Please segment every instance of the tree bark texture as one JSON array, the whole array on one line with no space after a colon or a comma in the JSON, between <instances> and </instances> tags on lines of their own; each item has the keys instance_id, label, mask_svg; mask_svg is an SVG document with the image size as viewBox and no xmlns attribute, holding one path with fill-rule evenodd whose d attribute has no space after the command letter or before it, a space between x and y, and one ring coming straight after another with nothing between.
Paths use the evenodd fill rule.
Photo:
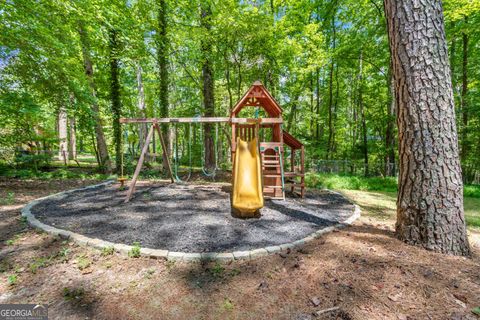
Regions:
<instances>
[{"instance_id":1,"label":"tree bark texture","mask_svg":"<svg viewBox=\"0 0 480 320\"><path fill-rule=\"evenodd\" d=\"M203 61L202 68L204 115L206 117L212 117L215 115L214 102L214 74L211 60L212 46L208 37L203 37L201 44L202 57ZM206 168L211 169L215 167L215 150L214 146L212 124L206 123L204 126L204 138L205 158L204 160ZM210 5L207 3L202 2L201 9L201 24L207 35L211 30L211 24L210 20L212 15Z\"/></svg>"},{"instance_id":2,"label":"tree bark texture","mask_svg":"<svg viewBox=\"0 0 480 320\"><path fill-rule=\"evenodd\" d=\"M67 114L66 107L62 104L58 112L58 129L59 147L58 154L59 160L60 160L66 164L67 164L68 148L68 143L67 139L68 135Z\"/></svg>"},{"instance_id":3,"label":"tree bark texture","mask_svg":"<svg viewBox=\"0 0 480 320\"><path fill-rule=\"evenodd\" d=\"M87 34L85 29L82 24L80 24L79 31L82 48L82 52L84 63L84 68L91 91L93 99L91 106L92 114L94 122L95 135L96 139L96 149L98 153L98 164L105 172L109 172L111 169L111 163L109 158L107 145L103 130L97 98L97 91L94 80L94 75L93 64L90 55L90 48Z\"/></svg>"},{"instance_id":4,"label":"tree bark texture","mask_svg":"<svg viewBox=\"0 0 480 320\"><path fill-rule=\"evenodd\" d=\"M165 0L158 0L158 27L157 50L157 61L159 72L159 93L160 113L160 117L165 117L166 119L169 115L169 96L168 92L169 80L168 65L169 43L167 31L167 6ZM165 143L166 152L163 155L163 171L166 172L168 167L168 158L171 153L171 145L170 130L168 129L168 125L165 124L160 126Z\"/></svg>"},{"instance_id":5,"label":"tree bark texture","mask_svg":"<svg viewBox=\"0 0 480 320\"><path fill-rule=\"evenodd\" d=\"M76 160L77 158L76 127L76 119L74 114L70 115L68 119L69 131L69 137L68 156L69 160ZM75 110L75 97L73 93L71 93L69 98L70 100L70 104L71 110Z\"/></svg>"},{"instance_id":6,"label":"tree bark texture","mask_svg":"<svg viewBox=\"0 0 480 320\"><path fill-rule=\"evenodd\" d=\"M143 81L142 74L143 70L139 62L137 62L136 69L137 86L138 94L138 110L140 118L147 118L145 107L146 109L145 101L145 97ZM147 137L148 129L146 124L139 124L139 149L141 150L143 149L143 145Z\"/></svg>"},{"instance_id":7,"label":"tree bark texture","mask_svg":"<svg viewBox=\"0 0 480 320\"><path fill-rule=\"evenodd\" d=\"M400 239L410 244L419 245L429 250L458 255L470 255L463 209L463 185L460 165L453 95L447 50L441 1L437 0L384 0L384 6L387 19L390 48L393 61L399 142L399 159L400 167L396 233Z\"/></svg>"},{"instance_id":8,"label":"tree bark texture","mask_svg":"<svg viewBox=\"0 0 480 320\"><path fill-rule=\"evenodd\" d=\"M117 31L112 28L109 32L110 65L110 96L112 112L113 129L115 148L115 155L116 171L119 176L121 174L122 158L122 134L120 120L122 107L121 106L119 74L118 43Z\"/></svg>"},{"instance_id":9,"label":"tree bark texture","mask_svg":"<svg viewBox=\"0 0 480 320\"><path fill-rule=\"evenodd\" d=\"M363 98L363 53L361 50L359 57L359 64L358 87L358 107L360 114L361 118L362 130L362 140L363 144L362 148L364 160L364 175L367 176L369 175L368 140L368 133L366 121L365 110Z\"/></svg>"},{"instance_id":10,"label":"tree bark texture","mask_svg":"<svg viewBox=\"0 0 480 320\"><path fill-rule=\"evenodd\" d=\"M77 158L76 137L76 120L74 116L70 116L69 119L69 141L68 154L68 158L71 160L76 160Z\"/></svg>"}]
</instances>

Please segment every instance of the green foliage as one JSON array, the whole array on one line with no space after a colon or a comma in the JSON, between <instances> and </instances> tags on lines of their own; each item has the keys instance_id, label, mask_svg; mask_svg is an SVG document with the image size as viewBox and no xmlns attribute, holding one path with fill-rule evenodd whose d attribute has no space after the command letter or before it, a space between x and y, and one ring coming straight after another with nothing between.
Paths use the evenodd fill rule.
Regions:
<instances>
[{"instance_id":1,"label":"green foliage","mask_svg":"<svg viewBox=\"0 0 480 320\"><path fill-rule=\"evenodd\" d=\"M375 1L312 1L306 0L264 1L210 1L212 12L208 19L211 29L201 28L200 1L166 1L167 35L159 37L159 1L147 0L139 1L97 0L75 1L41 1L17 0L0 3L0 69L0 163L15 168L0 174L20 178L83 178L70 168L48 171L43 169L54 165L59 143L57 117L60 109L65 108L69 118L76 118L77 147L92 156L89 161L95 162L96 143L95 122L101 122L110 153L115 152L117 163L121 157L119 149L114 149L114 129L119 139L117 117L159 117L163 104L159 93L158 49L166 53L168 68L168 113L172 116L192 116L204 113L202 86L203 43L212 47L209 57L214 71L215 116L227 116L233 106L254 81L261 80L282 106L286 129L305 143L308 164L320 159L347 159L362 162L366 152L370 164L382 164L391 149L397 150L396 145L386 146L387 129L390 125L395 136L395 116L388 110L392 98L390 90L389 52L384 15L381 7ZM463 172L468 181L473 181L480 170L477 160L480 156L479 134L480 130L480 46L480 5L474 0L445 0L446 28L450 50L453 86L458 112L460 144L468 146L462 160ZM140 130L136 125L122 125L123 151L126 171L132 172L139 153ZM461 96L463 65L462 41L464 34L470 38L467 53L468 82L465 97ZM203 147L200 142L198 126L192 148L194 165L199 167ZM228 167L228 138L221 129L220 137L223 153L221 167ZM87 53L92 59L94 73L92 78L86 75L82 58ZM145 109L139 110L139 74L144 91ZM371 188L365 180L342 182L352 184L356 188ZM374 175L385 175L383 164L369 170ZM145 171L144 177L158 177L158 169ZM179 134L181 144L186 143L186 132L184 127ZM181 165L188 163L186 152L181 148ZM462 114L469 114L469 122L463 125ZM112 73L112 61L118 61L118 68ZM244 116L253 116L253 110L245 110ZM393 188L388 178L384 183L386 188ZM363 141L363 122L367 143ZM96 110L92 109L93 104L98 106L98 120ZM85 37L80 37L80 25ZM360 111L360 99L365 107ZM156 153L161 153L157 142Z\"/></svg>"},{"instance_id":2,"label":"green foliage","mask_svg":"<svg viewBox=\"0 0 480 320\"><path fill-rule=\"evenodd\" d=\"M2 175L6 177L20 179L38 179L42 180L61 179L82 179L101 180L112 179L114 176L109 175L96 172L96 170L87 169L83 170L61 168L45 171L34 171L30 169L25 169L7 168L3 167L4 169Z\"/></svg>"},{"instance_id":3,"label":"green foliage","mask_svg":"<svg viewBox=\"0 0 480 320\"><path fill-rule=\"evenodd\" d=\"M113 246L110 246L102 248L101 253L102 257L103 256L114 255L112 254L116 251L115 250Z\"/></svg>"},{"instance_id":4,"label":"green foliage","mask_svg":"<svg viewBox=\"0 0 480 320\"><path fill-rule=\"evenodd\" d=\"M11 205L15 203L15 193L13 192L8 192L6 197L1 199L0 200L0 205Z\"/></svg>"},{"instance_id":5,"label":"green foliage","mask_svg":"<svg viewBox=\"0 0 480 320\"><path fill-rule=\"evenodd\" d=\"M71 288L65 287L63 290L63 296L66 301L77 300L81 299L83 298L85 294L85 290L82 288Z\"/></svg>"},{"instance_id":6,"label":"green foliage","mask_svg":"<svg viewBox=\"0 0 480 320\"><path fill-rule=\"evenodd\" d=\"M18 278L17 280L17 275L13 274L14 275L9 275L7 279L7 281L10 286L14 286L17 282Z\"/></svg>"},{"instance_id":7,"label":"green foliage","mask_svg":"<svg viewBox=\"0 0 480 320\"><path fill-rule=\"evenodd\" d=\"M43 268L49 265L51 259L47 257L42 257L38 258L35 258L33 262L29 264L29 268L31 273L35 274L39 268Z\"/></svg>"},{"instance_id":8,"label":"green foliage","mask_svg":"<svg viewBox=\"0 0 480 320\"><path fill-rule=\"evenodd\" d=\"M141 249L140 244L139 242L134 242L131 249L128 253L128 256L131 258L136 258L140 257L141 254L140 249Z\"/></svg>"},{"instance_id":9,"label":"green foliage","mask_svg":"<svg viewBox=\"0 0 480 320\"><path fill-rule=\"evenodd\" d=\"M230 299L226 298L225 297L222 307L227 311L232 311L234 309L234 305L232 301Z\"/></svg>"},{"instance_id":10,"label":"green foliage","mask_svg":"<svg viewBox=\"0 0 480 320\"><path fill-rule=\"evenodd\" d=\"M212 276L217 277L222 277L224 275L225 269L219 262L216 262L214 266L210 269Z\"/></svg>"},{"instance_id":11,"label":"green foliage","mask_svg":"<svg viewBox=\"0 0 480 320\"><path fill-rule=\"evenodd\" d=\"M77 267L79 270L83 270L89 267L92 263L92 261L88 256L84 255L81 255L76 258Z\"/></svg>"},{"instance_id":12,"label":"green foliage","mask_svg":"<svg viewBox=\"0 0 480 320\"><path fill-rule=\"evenodd\" d=\"M464 197L480 198L480 185L465 185L464 188Z\"/></svg>"},{"instance_id":13,"label":"green foliage","mask_svg":"<svg viewBox=\"0 0 480 320\"><path fill-rule=\"evenodd\" d=\"M306 177L306 183L308 187L319 188L324 188L334 190L344 189L355 190L378 191L397 191L397 179L393 177L374 177L352 176L345 175L323 174L308 174Z\"/></svg>"}]
</instances>

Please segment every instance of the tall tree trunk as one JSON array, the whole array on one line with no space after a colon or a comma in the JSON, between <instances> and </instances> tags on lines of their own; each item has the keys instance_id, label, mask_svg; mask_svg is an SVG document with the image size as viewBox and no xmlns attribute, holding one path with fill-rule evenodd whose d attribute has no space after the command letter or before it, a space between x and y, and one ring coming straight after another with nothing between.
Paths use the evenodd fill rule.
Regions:
<instances>
[{"instance_id":1,"label":"tall tree trunk","mask_svg":"<svg viewBox=\"0 0 480 320\"><path fill-rule=\"evenodd\" d=\"M211 59L212 49L211 40L206 37L202 38L201 47L203 62L202 69L203 91L204 113L204 117L213 117L215 113L214 104L214 76ZM215 167L214 143L212 133L212 126L210 123L206 123L204 127L204 137L205 159L204 159L206 168L211 169ZM202 2L201 7L201 24L208 36L211 31L211 24L210 20L212 15L210 6L208 3Z\"/></svg>"},{"instance_id":2,"label":"tall tree trunk","mask_svg":"<svg viewBox=\"0 0 480 320\"><path fill-rule=\"evenodd\" d=\"M450 48L450 54L449 59L450 57L451 73L451 80L454 88L455 86L455 62L456 42L456 38L454 33L452 36ZM453 30L454 26L454 22L451 22L451 27Z\"/></svg>"},{"instance_id":3,"label":"tall tree trunk","mask_svg":"<svg viewBox=\"0 0 480 320\"><path fill-rule=\"evenodd\" d=\"M140 62L136 62L136 73L138 97L137 102L138 111L141 118L146 118L146 110L144 88L142 76L143 71ZM142 151L143 145L146 139L148 133L147 130L147 124L139 124L139 146Z\"/></svg>"},{"instance_id":4,"label":"tall tree trunk","mask_svg":"<svg viewBox=\"0 0 480 320\"><path fill-rule=\"evenodd\" d=\"M369 175L368 147L368 138L365 111L363 99L363 53L361 50L359 57L359 64L358 87L358 103L362 126L362 130L363 144L362 148L364 160L364 175L367 176Z\"/></svg>"},{"instance_id":5,"label":"tall tree trunk","mask_svg":"<svg viewBox=\"0 0 480 320\"><path fill-rule=\"evenodd\" d=\"M58 129L59 145L58 158L66 164L67 164L68 148L68 143L67 139L68 135L67 114L66 108L63 102L59 109L58 114Z\"/></svg>"},{"instance_id":6,"label":"tall tree trunk","mask_svg":"<svg viewBox=\"0 0 480 320\"><path fill-rule=\"evenodd\" d=\"M327 159L330 159L331 152L332 152L333 128L333 118L332 114L333 102L333 80L334 68L334 64L333 57L331 63L331 64L329 72L329 90L328 111L328 121L329 133L327 145Z\"/></svg>"},{"instance_id":7,"label":"tall tree trunk","mask_svg":"<svg viewBox=\"0 0 480 320\"><path fill-rule=\"evenodd\" d=\"M329 90L328 113L328 121L329 133L327 147L327 159L330 159L333 147L334 141L333 142L334 136L333 113L332 109L334 101L333 100L333 85L335 62L333 56L331 62L329 74ZM335 11L332 16L331 26L332 28L332 52L335 52L336 46L336 36L335 15Z\"/></svg>"},{"instance_id":8,"label":"tall tree trunk","mask_svg":"<svg viewBox=\"0 0 480 320\"><path fill-rule=\"evenodd\" d=\"M463 187L459 157L454 105L441 2L437 0L384 0L384 6L387 19L390 48L393 61L399 142L399 157L400 167L396 233L399 238L408 243L422 246L429 250L460 255L470 255L463 209Z\"/></svg>"},{"instance_id":9,"label":"tall tree trunk","mask_svg":"<svg viewBox=\"0 0 480 320\"><path fill-rule=\"evenodd\" d=\"M461 159L465 161L468 151L468 126L469 118L467 98L468 88L468 48L469 38L465 31L462 34L463 49L462 56L462 82L461 101L462 123L462 134L461 138L462 142L461 147ZM468 19L465 17L465 24L468 24Z\"/></svg>"},{"instance_id":10,"label":"tall tree trunk","mask_svg":"<svg viewBox=\"0 0 480 320\"><path fill-rule=\"evenodd\" d=\"M165 0L159 0L158 5L158 27L157 50L157 61L159 72L159 92L160 116L165 118L169 116L169 96L168 92L169 80L168 64L169 46L169 41L167 31L167 6ZM166 156L163 152L163 171L166 172L168 167L168 158L171 153L171 144L170 131L167 124L161 126L163 138L165 142Z\"/></svg>"},{"instance_id":11,"label":"tall tree trunk","mask_svg":"<svg viewBox=\"0 0 480 320\"><path fill-rule=\"evenodd\" d=\"M310 97L310 117L309 126L310 136L313 137L314 137L314 118L315 120L314 111L314 105L315 107L314 98L314 89L315 91L314 82L314 75L313 71L310 75L310 93L309 91Z\"/></svg>"},{"instance_id":12,"label":"tall tree trunk","mask_svg":"<svg viewBox=\"0 0 480 320\"><path fill-rule=\"evenodd\" d=\"M75 116L70 116L69 119L69 141L68 154L68 158L71 160L75 160L77 159L76 140L76 121Z\"/></svg>"},{"instance_id":13,"label":"tall tree trunk","mask_svg":"<svg viewBox=\"0 0 480 320\"><path fill-rule=\"evenodd\" d=\"M385 176L394 176L396 171L395 166L395 152L394 148L395 142L394 132L395 110L395 86L393 77L393 73L392 64L390 60L388 76L388 86L389 90L387 104L387 122L385 136Z\"/></svg>"},{"instance_id":14,"label":"tall tree trunk","mask_svg":"<svg viewBox=\"0 0 480 320\"><path fill-rule=\"evenodd\" d=\"M121 114L120 84L119 79L119 70L118 47L117 31L112 28L109 32L110 65L110 94L112 113L113 129L115 148L115 161L117 174L121 174L122 160L122 140L120 120Z\"/></svg>"},{"instance_id":15,"label":"tall tree trunk","mask_svg":"<svg viewBox=\"0 0 480 320\"><path fill-rule=\"evenodd\" d=\"M233 96L231 88L230 66L230 62L228 60L228 50L225 50L224 57L225 66L226 68L225 73L226 83L229 100L229 115L232 110L233 108Z\"/></svg>"},{"instance_id":16,"label":"tall tree trunk","mask_svg":"<svg viewBox=\"0 0 480 320\"><path fill-rule=\"evenodd\" d=\"M87 33L83 25L80 22L79 29L80 39L81 41L85 72L89 83L93 100L91 108L94 123L96 142L96 148L98 155L97 159L100 168L105 172L111 172L111 162L108 154L108 150L103 130L97 98L97 92L94 80L94 75L93 64L90 55L90 47Z\"/></svg>"},{"instance_id":17,"label":"tall tree trunk","mask_svg":"<svg viewBox=\"0 0 480 320\"><path fill-rule=\"evenodd\" d=\"M76 160L77 158L76 136L76 122L75 115L71 115L68 120L69 124L69 137L68 156L69 160ZM74 95L72 92L70 95L70 102L71 110L74 110L75 106L74 107L75 99Z\"/></svg>"},{"instance_id":18,"label":"tall tree trunk","mask_svg":"<svg viewBox=\"0 0 480 320\"><path fill-rule=\"evenodd\" d=\"M317 67L316 72L316 94L315 92L316 97L315 108L315 115L316 113L315 120L315 139L316 143L319 143L320 133L320 123L319 125L320 119L320 69L321 68Z\"/></svg>"}]
</instances>

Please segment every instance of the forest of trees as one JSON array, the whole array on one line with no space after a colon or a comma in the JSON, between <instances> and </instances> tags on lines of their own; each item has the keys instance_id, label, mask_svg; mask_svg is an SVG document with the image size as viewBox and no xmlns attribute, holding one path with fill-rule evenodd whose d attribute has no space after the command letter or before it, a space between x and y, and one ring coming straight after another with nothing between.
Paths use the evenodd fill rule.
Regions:
<instances>
[{"instance_id":1,"label":"forest of trees","mask_svg":"<svg viewBox=\"0 0 480 320\"><path fill-rule=\"evenodd\" d=\"M381 0L334 0L204 1L138 0L40 1L15 0L2 2L0 8L0 161L8 165L25 163L25 158L32 159L35 165L48 161L52 155L72 159L83 153L94 154L100 167L106 171L119 169L121 153L140 149L147 128L140 126L119 126L119 117L228 116L230 109L255 80L261 80L283 107L286 130L300 138L307 146L307 167L321 160L347 160L350 168L357 166L357 173L368 175L393 175L397 172L398 152L395 96L384 6ZM472 0L445 0L443 3L463 175L466 182L480 179L480 71L480 2ZM225 154L228 147L227 131L220 130L221 148L213 148L215 131L214 126L205 126L201 141L205 146L197 146L197 162L203 147L206 167L213 165L215 149ZM172 132L163 127L169 145L173 143ZM229 156L219 157L227 162ZM178 138L187 139L185 133Z\"/></svg>"}]
</instances>

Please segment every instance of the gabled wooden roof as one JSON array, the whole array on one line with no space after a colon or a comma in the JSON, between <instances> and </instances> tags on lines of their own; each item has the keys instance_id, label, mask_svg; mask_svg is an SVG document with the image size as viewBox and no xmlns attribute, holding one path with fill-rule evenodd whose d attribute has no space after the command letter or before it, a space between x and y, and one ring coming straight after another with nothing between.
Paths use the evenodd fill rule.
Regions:
<instances>
[{"instance_id":1,"label":"gabled wooden roof","mask_svg":"<svg viewBox=\"0 0 480 320\"><path fill-rule=\"evenodd\" d=\"M282 110L279 105L260 81L256 81L245 94L237 103L232 110L231 117L236 117L244 107L252 106L255 107L262 107L269 116L270 117L280 117L282 113Z\"/></svg>"},{"instance_id":2,"label":"gabled wooden roof","mask_svg":"<svg viewBox=\"0 0 480 320\"><path fill-rule=\"evenodd\" d=\"M283 131L283 142L293 149L301 149L303 145L302 143L287 132L284 129Z\"/></svg>"}]
</instances>

